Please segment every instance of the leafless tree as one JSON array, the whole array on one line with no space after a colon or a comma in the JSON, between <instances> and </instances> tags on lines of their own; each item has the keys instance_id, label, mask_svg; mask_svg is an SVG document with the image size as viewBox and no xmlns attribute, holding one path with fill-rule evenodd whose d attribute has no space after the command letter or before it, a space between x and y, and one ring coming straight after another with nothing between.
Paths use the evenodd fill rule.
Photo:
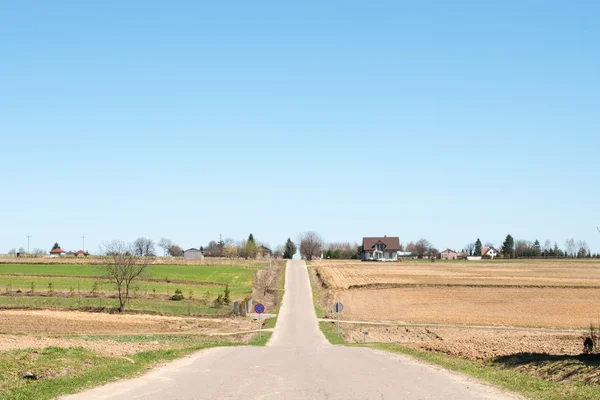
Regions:
<instances>
[{"instance_id":1,"label":"leafless tree","mask_svg":"<svg viewBox=\"0 0 600 400\"><path fill-rule=\"evenodd\" d=\"M273 292L277 284L278 272L278 268L274 265L258 270L256 277L256 282L255 286L262 294L264 296L268 293Z\"/></svg>"},{"instance_id":2,"label":"leafless tree","mask_svg":"<svg viewBox=\"0 0 600 400\"><path fill-rule=\"evenodd\" d=\"M422 257L430 252L429 251L432 247L431 243L426 239L423 238L418 241L414 244L414 248L413 252L420 258L424 258Z\"/></svg>"},{"instance_id":3,"label":"leafless tree","mask_svg":"<svg viewBox=\"0 0 600 400\"><path fill-rule=\"evenodd\" d=\"M118 295L119 303L119 312L123 312L130 298L129 294L132 282L143 274L146 269L151 265L151 258L141 256L136 253L137 250L135 245L119 241L112 241L101 246L100 253L109 257L109 262L103 266L104 274L109 280L115 284Z\"/></svg>"},{"instance_id":4,"label":"leafless tree","mask_svg":"<svg viewBox=\"0 0 600 400\"><path fill-rule=\"evenodd\" d=\"M467 255L473 255L475 248L475 243L471 242L472 243L468 243L465 247L465 251L469 254Z\"/></svg>"},{"instance_id":5,"label":"leafless tree","mask_svg":"<svg viewBox=\"0 0 600 400\"><path fill-rule=\"evenodd\" d=\"M26 248L21 247L18 249L18 253L22 254L26 254L28 252L24 249Z\"/></svg>"},{"instance_id":6,"label":"leafless tree","mask_svg":"<svg viewBox=\"0 0 600 400\"><path fill-rule=\"evenodd\" d=\"M282 258L285 251L285 246L283 245L278 245L280 246L276 246L274 251L273 252L273 257L276 259Z\"/></svg>"},{"instance_id":7,"label":"leafless tree","mask_svg":"<svg viewBox=\"0 0 600 400\"><path fill-rule=\"evenodd\" d=\"M574 256L576 253L576 244L574 239L572 238L565 240L565 247L566 251L569 256Z\"/></svg>"},{"instance_id":8,"label":"leafless tree","mask_svg":"<svg viewBox=\"0 0 600 400\"><path fill-rule=\"evenodd\" d=\"M141 237L136 239L133 245L134 247L135 254L139 256L156 256L155 245L153 240Z\"/></svg>"},{"instance_id":9,"label":"leafless tree","mask_svg":"<svg viewBox=\"0 0 600 400\"><path fill-rule=\"evenodd\" d=\"M7 254L12 256L16 255L16 251L17 252L15 248L13 248L9 250Z\"/></svg>"},{"instance_id":10,"label":"leafless tree","mask_svg":"<svg viewBox=\"0 0 600 400\"><path fill-rule=\"evenodd\" d=\"M548 253L551 249L552 251L552 243L550 239L546 239L542 248L542 249L544 253Z\"/></svg>"},{"instance_id":11,"label":"leafless tree","mask_svg":"<svg viewBox=\"0 0 600 400\"><path fill-rule=\"evenodd\" d=\"M32 252L32 254L39 255L43 255L47 252L45 250L38 248L34 248Z\"/></svg>"},{"instance_id":12,"label":"leafless tree","mask_svg":"<svg viewBox=\"0 0 600 400\"><path fill-rule=\"evenodd\" d=\"M314 258L320 257L324 242L321 236L317 233L313 231L308 231L299 235L298 241L300 244L300 253L303 258L310 261Z\"/></svg>"},{"instance_id":13,"label":"leafless tree","mask_svg":"<svg viewBox=\"0 0 600 400\"><path fill-rule=\"evenodd\" d=\"M169 239L165 238L161 238L159 242L158 243L158 247L162 248L163 250L163 256L165 256L169 254L169 249L173 246L173 242Z\"/></svg>"}]
</instances>

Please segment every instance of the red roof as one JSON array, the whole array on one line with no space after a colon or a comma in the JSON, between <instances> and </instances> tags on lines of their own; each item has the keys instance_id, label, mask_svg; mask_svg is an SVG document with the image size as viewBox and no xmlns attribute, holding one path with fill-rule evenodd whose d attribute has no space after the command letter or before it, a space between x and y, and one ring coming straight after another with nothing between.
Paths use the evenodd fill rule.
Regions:
<instances>
[{"instance_id":1,"label":"red roof","mask_svg":"<svg viewBox=\"0 0 600 400\"><path fill-rule=\"evenodd\" d=\"M73 254L78 255L86 255L87 253L87 252L83 250L79 250Z\"/></svg>"},{"instance_id":2,"label":"red roof","mask_svg":"<svg viewBox=\"0 0 600 400\"><path fill-rule=\"evenodd\" d=\"M50 254L56 254L65 253L65 251L60 248L57 248L52 250L51 249Z\"/></svg>"}]
</instances>

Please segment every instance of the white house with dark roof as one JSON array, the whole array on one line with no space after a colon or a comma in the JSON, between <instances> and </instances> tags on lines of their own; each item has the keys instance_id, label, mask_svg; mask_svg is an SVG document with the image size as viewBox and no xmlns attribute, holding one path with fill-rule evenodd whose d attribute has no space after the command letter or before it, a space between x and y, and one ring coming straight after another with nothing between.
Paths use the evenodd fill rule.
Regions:
<instances>
[{"instance_id":1,"label":"white house with dark roof","mask_svg":"<svg viewBox=\"0 0 600 400\"><path fill-rule=\"evenodd\" d=\"M361 253L362 261L397 261L398 257L398 251L400 251L400 242L398 237L389 237L385 236L383 237L364 237L362 243L363 252Z\"/></svg>"}]
</instances>

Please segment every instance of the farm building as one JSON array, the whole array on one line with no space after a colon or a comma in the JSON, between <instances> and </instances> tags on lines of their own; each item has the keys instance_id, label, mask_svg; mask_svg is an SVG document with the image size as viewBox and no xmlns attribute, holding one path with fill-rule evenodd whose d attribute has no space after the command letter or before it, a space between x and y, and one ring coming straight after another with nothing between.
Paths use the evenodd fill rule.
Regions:
<instances>
[{"instance_id":1,"label":"farm building","mask_svg":"<svg viewBox=\"0 0 600 400\"><path fill-rule=\"evenodd\" d=\"M448 248L447 249L441 252L440 254L440 258L443 259L454 260L458 259L458 253L455 251Z\"/></svg>"},{"instance_id":2,"label":"farm building","mask_svg":"<svg viewBox=\"0 0 600 400\"><path fill-rule=\"evenodd\" d=\"M498 250L493 247L485 247L487 248L482 248L482 256L493 258L497 256L498 254Z\"/></svg>"},{"instance_id":3,"label":"farm building","mask_svg":"<svg viewBox=\"0 0 600 400\"><path fill-rule=\"evenodd\" d=\"M265 259L272 258L273 255L272 250L267 247L263 245L261 245L257 247L257 258L261 258Z\"/></svg>"},{"instance_id":4,"label":"farm building","mask_svg":"<svg viewBox=\"0 0 600 400\"><path fill-rule=\"evenodd\" d=\"M200 250L194 248L190 248L190 249L184 251L184 259L187 260L203 260L204 256Z\"/></svg>"},{"instance_id":5,"label":"farm building","mask_svg":"<svg viewBox=\"0 0 600 400\"><path fill-rule=\"evenodd\" d=\"M79 250L75 252L74 255L78 257L85 256L89 255L88 254L86 251L82 250Z\"/></svg>"},{"instance_id":6,"label":"farm building","mask_svg":"<svg viewBox=\"0 0 600 400\"><path fill-rule=\"evenodd\" d=\"M397 261L398 253L401 250L400 245L399 237L389 237L385 236L383 237L364 237L362 242L363 250L361 254L362 261Z\"/></svg>"},{"instance_id":7,"label":"farm building","mask_svg":"<svg viewBox=\"0 0 600 400\"><path fill-rule=\"evenodd\" d=\"M60 248L57 248L50 251L50 256L53 257L59 257L66 253L65 252L65 251Z\"/></svg>"}]
</instances>

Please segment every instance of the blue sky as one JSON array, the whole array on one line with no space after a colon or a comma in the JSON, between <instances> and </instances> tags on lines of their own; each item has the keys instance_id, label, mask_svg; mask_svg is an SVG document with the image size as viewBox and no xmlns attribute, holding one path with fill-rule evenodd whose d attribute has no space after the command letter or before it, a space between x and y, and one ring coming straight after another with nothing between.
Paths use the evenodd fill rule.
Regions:
<instances>
[{"instance_id":1,"label":"blue sky","mask_svg":"<svg viewBox=\"0 0 600 400\"><path fill-rule=\"evenodd\" d=\"M567 238L586 240L593 251L600 251L600 204L598 153L600 145L600 35L598 2L515 1L429 2L204 2L0 2L0 250L27 245L26 233L32 234L31 247L49 248L55 240L68 249L78 249L84 233L88 250L96 251L102 240L169 237L184 247L203 245L220 235L241 239L253 232L256 238L274 246L306 230L316 230L330 241L360 241L362 236L399 235L403 242L426 237L438 247L460 248L479 237L499 246L508 232L518 239L550 239L562 246Z\"/></svg>"}]
</instances>

